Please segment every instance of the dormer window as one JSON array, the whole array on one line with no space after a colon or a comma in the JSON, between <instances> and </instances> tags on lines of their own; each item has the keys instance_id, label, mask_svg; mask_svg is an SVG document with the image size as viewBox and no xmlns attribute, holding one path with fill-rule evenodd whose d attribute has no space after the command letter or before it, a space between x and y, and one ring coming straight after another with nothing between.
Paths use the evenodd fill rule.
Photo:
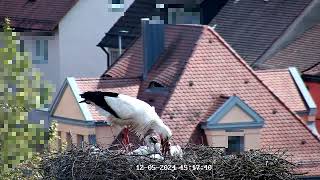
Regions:
<instances>
[{"instance_id":1,"label":"dormer window","mask_svg":"<svg viewBox=\"0 0 320 180\"><path fill-rule=\"evenodd\" d=\"M209 117L207 121L202 124L202 128L203 128L207 137L209 147L210 146L217 147L224 147L227 154L234 154L242 152L246 150L255 149L260 149L260 131L264 124L263 118L258 114L237 96L232 96L227 99L223 105L221 106Z\"/></svg>"},{"instance_id":2,"label":"dormer window","mask_svg":"<svg viewBox=\"0 0 320 180\"><path fill-rule=\"evenodd\" d=\"M165 87L161 84L155 81L151 81L148 87L149 89L154 88L163 88Z\"/></svg>"},{"instance_id":3,"label":"dormer window","mask_svg":"<svg viewBox=\"0 0 320 180\"><path fill-rule=\"evenodd\" d=\"M168 88L159 82L155 81L151 81L149 84L148 88L144 91L150 93L154 93L167 94L168 92Z\"/></svg>"}]
</instances>

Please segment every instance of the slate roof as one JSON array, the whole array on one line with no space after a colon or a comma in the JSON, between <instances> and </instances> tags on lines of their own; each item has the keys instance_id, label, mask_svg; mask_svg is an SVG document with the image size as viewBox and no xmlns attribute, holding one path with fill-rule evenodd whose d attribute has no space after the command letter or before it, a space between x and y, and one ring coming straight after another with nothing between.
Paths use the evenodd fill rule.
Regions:
<instances>
[{"instance_id":1,"label":"slate roof","mask_svg":"<svg viewBox=\"0 0 320 180\"><path fill-rule=\"evenodd\" d=\"M320 61L311 67L307 69L302 73L304 74L311 75L315 75L320 76Z\"/></svg>"},{"instance_id":2,"label":"slate roof","mask_svg":"<svg viewBox=\"0 0 320 180\"><path fill-rule=\"evenodd\" d=\"M57 26L59 22L68 11L75 5L78 0L38 0L34 1L26 0L0 0L0 24L2 24L5 17L9 17L11 21L12 27L24 29L43 30L48 31L52 31Z\"/></svg>"},{"instance_id":3,"label":"slate roof","mask_svg":"<svg viewBox=\"0 0 320 180\"><path fill-rule=\"evenodd\" d=\"M156 1L154 0L135 0L126 11L123 16L121 16L118 20L108 32L98 45L98 46L107 47L118 48L118 37L119 31L120 31L124 30L129 32L123 36L122 48L126 49L140 34L141 32L141 18L145 18L147 17L151 18L153 16L159 15L159 14L156 8Z\"/></svg>"},{"instance_id":4,"label":"slate roof","mask_svg":"<svg viewBox=\"0 0 320 180\"><path fill-rule=\"evenodd\" d=\"M298 88L288 69L277 69L273 70L264 70L256 71L257 74L260 79L272 90L274 94L280 98L292 111L299 112L303 112L307 111L307 108L302 97Z\"/></svg>"},{"instance_id":5,"label":"slate roof","mask_svg":"<svg viewBox=\"0 0 320 180\"><path fill-rule=\"evenodd\" d=\"M291 24L303 11L310 3L313 0L273 0L268 2L261 0L251 1L253 0L243 0L237 1L229 0L226 5L222 8L209 24L211 26L216 25L216 30L246 61L250 65L252 64L269 49L274 42L280 37ZM125 30L130 31L122 38L123 42L123 48L126 48L138 38L141 32L141 24L140 19L145 17L160 16L164 19L165 13L156 8L155 0L135 0L125 13L114 25L97 46L118 48L118 32L121 30Z\"/></svg>"},{"instance_id":6,"label":"slate roof","mask_svg":"<svg viewBox=\"0 0 320 180\"><path fill-rule=\"evenodd\" d=\"M275 54L272 58L268 60L263 63L265 67L276 68L286 68L292 66L296 67L302 72L303 72L311 68L316 64L320 62L320 24L317 24L305 32L295 40L282 50Z\"/></svg>"},{"instance_id":7,"label":"slate roof","mask_svg":"<svg viewBox=\"0 0 320 180\"><path fill-rule=\"evenodd\" d=\"M263 148L287 149L293 156L293 161L297 162L304 161L305 165L301 166L304 170L311 171L310 175L320 175L320 142L310 131L299 117L279 98L268 84L263 82L259 77L231 47L213 30L209 26L191 25L165 25L165 48L158 61L151 69L146 79L142 81L137 80L141 77L142 67L142 49L141 38L137 39L110 69L103 74L113 77L101 81L111 86L107 90L116 90L120 86L113 84L121 79L125 80L122 92L130 95L133 88L133 96L145 101L154 106L164 122L173 130L173 141L181 145L190 142L198 144L206 142L206 138L199 124L207 118L225 101L226 97L236 95L260 115L265 121L265 125L261 132L261 144ZM158 92L148 88L149 83L156 80L165 85ZM92 88L84 88L90 79L78 87L83 90L92 89L100 84L96 81ZM78 84L84 82L77 80Z\"/></svg>"},{"instance_id":8,"label":"slate roof","mask_svg":"<svg viewBox=\"0 0 320 180\"><path fill-rule=\"evenodd\" d=\"M136 79L110 79L88 78L76 78L76 82L79 89L80 93L83 93L87 91L103 91L116 92L128 95L133 97L137 97L138 92L140 83L140 80ZM101 121L106 120L104 116L100 115L98 111L92 106L88 105L88 107L93 119L97 121Z\"/></svg>"},{"instance_id":9,"label":"slate roof","mask_svg":"<svg viewBox=\"0 0 320 180\"><path fill-rule=\"evenodd\" d=\"M216 25L215 29L236 51L250 65L254 62L269 49L274 42L281 36L288 27L303 11L312 0L272 0L268 1L260 0L229 0L226 5L222 8L218 14L209 24L211 26Z\"/></svg>"}]
</instances>

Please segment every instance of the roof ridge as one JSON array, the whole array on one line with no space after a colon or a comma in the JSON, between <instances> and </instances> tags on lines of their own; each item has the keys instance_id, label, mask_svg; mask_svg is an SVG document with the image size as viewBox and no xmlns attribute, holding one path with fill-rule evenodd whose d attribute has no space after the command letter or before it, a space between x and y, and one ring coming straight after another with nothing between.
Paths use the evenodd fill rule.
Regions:
<instances>
[{"instance_id":1,"label":"roof ridge","mask_svg":"<svg viewBox=\"0 0 320 180\"><path fill-rule=\"evenodd\" d=\"M252 75L270 92L283 106L284 107L299 121L318 142L320 142L320 139L312 133L312 132L298 115L296 114L274 93L273 92L258 76L253 69L251 69L249 65L247 65L245 61L241 58L223 38L209 26L206 25L205 28L207 30L210 32L219 39L222 43L239 61L239 62L243 64L245 68L247 68Z\"/></svg>"},{"instance_id":2,"label":"roof ridge","mask_svg":"<svg viewBox=\"0 0 320 180\"><path fill-rule=\"evenodd\" d=\"M288 25L286 25L285 29L282 30L278 37L275 37L277 38L273 40L272 44L269 45L267 49L264 50L262 54L257 57L251 64L252 65L259 64L259 59L261 59L265 53L267 53L278 40L281 40L281 36L282 38L286 32L287 32L289 28L295 24L299 18L300 17L302 16L303 12L304 12L309 8L313 1L314 0L312 0L302 9L304 10L301 10L299 14L293 19L292 20ZM262 63L267 62L265 61L269 59L265 59ZM304 34L303 32L301 35Z\"/></svg>"},{"instance_id":3,"label":"roof ridge","mask_svg":"<svg viewBox=\"0 0 320 180\"><path fill-rule=\"evenodd\" d=\"M113 80L140 80L140 79L139 77L133 78L135 77L129 77L113 78L107 78L91 77L91 78L89 77L87 78L75 78L76 81L83 81L98 80L104 80L108 81Z\"/></svg>"},{"instance_id":4,"label":"roof ridge","mask_svg":"<svg viewBox=\"0 0 320 180\"><path fill-rule=\"evenodd\" d=\"M281 68L277 69L268 69L262 70L264 69L256 70L255 71L256 73L260 73L275 72L287 72L288 70L288 68Z\"/></svg>"},{"instance_id":5,"label":"roof ridge","mask_svg":"<svg viewBox=\"0 0 320 180\"><path fill-rule=\"evenodd\" d=\"M301 72L304 73L314 68L319 65L320 65L320 61L316 63L310 67L303 71Z\"/></svg>"}]
</instances>

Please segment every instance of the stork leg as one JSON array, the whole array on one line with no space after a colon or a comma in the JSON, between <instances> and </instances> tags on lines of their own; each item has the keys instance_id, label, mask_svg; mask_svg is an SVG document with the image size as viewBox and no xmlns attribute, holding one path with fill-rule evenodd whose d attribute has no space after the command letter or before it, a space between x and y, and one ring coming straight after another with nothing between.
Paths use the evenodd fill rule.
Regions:
<instances>
[{"instance_id":1,"label":"stork leg","mask_svg":"<svg viewBox=\"0 0 320 180\"><path fill-rule=\"evenodd\" d=\"M169 144L166 143L166 146L164 152L165 155L169 154L170 156L170 148Z\"/></svg>"},{"instance_id":2,"label":"stork leg","mask_svg":"<svg viewBox=\"0 0 320 180\"><path fill-rule=\"evenodd\" d=\"M123 143L126 145L130 144L129 143L129 131L127 127L125 128L124 129L124 136Z\"/></svg>"},{"instance_id":3,"label":"stork leg","mask_svg":"<svg viewBox=\"0 0 320 180\"><path fill-rule=\"evenodd\" d=\"M170 153L170 147L169 142L163 142L163 140L161 140L161 144L163 144L162 149L163 150L161 150L163 155L165 156Z\"/></svg>"}]
</instances>

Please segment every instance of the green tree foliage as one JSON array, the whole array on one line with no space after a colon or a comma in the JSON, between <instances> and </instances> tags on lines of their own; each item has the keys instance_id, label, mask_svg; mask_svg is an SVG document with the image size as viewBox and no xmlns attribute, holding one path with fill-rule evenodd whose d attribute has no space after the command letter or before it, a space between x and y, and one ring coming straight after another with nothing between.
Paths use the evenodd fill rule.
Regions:
<instances>
[{"instance_id":1,"label":"green tree foliage","mask_svg":"<svg viewBox=\"0 0 320 180\"><path fill-rule=\"evenodd\" d=\"M0 174L7 172L22 162L33 157L36 145L44 144L44 132L43 125L39 124L29 124L27 118L29 112L34 109L44 108L44 104L50 104L52 89L51 85L41 80L41 75L39 71L35 70L32 66L32 62L27 53L17 51L17 47L20 43L18 33L12 31L10 27L10 21L7 17L3 26L3 32L0 32L0 41L4 44L0 48Z\"/></svg>"}]
</instances>

